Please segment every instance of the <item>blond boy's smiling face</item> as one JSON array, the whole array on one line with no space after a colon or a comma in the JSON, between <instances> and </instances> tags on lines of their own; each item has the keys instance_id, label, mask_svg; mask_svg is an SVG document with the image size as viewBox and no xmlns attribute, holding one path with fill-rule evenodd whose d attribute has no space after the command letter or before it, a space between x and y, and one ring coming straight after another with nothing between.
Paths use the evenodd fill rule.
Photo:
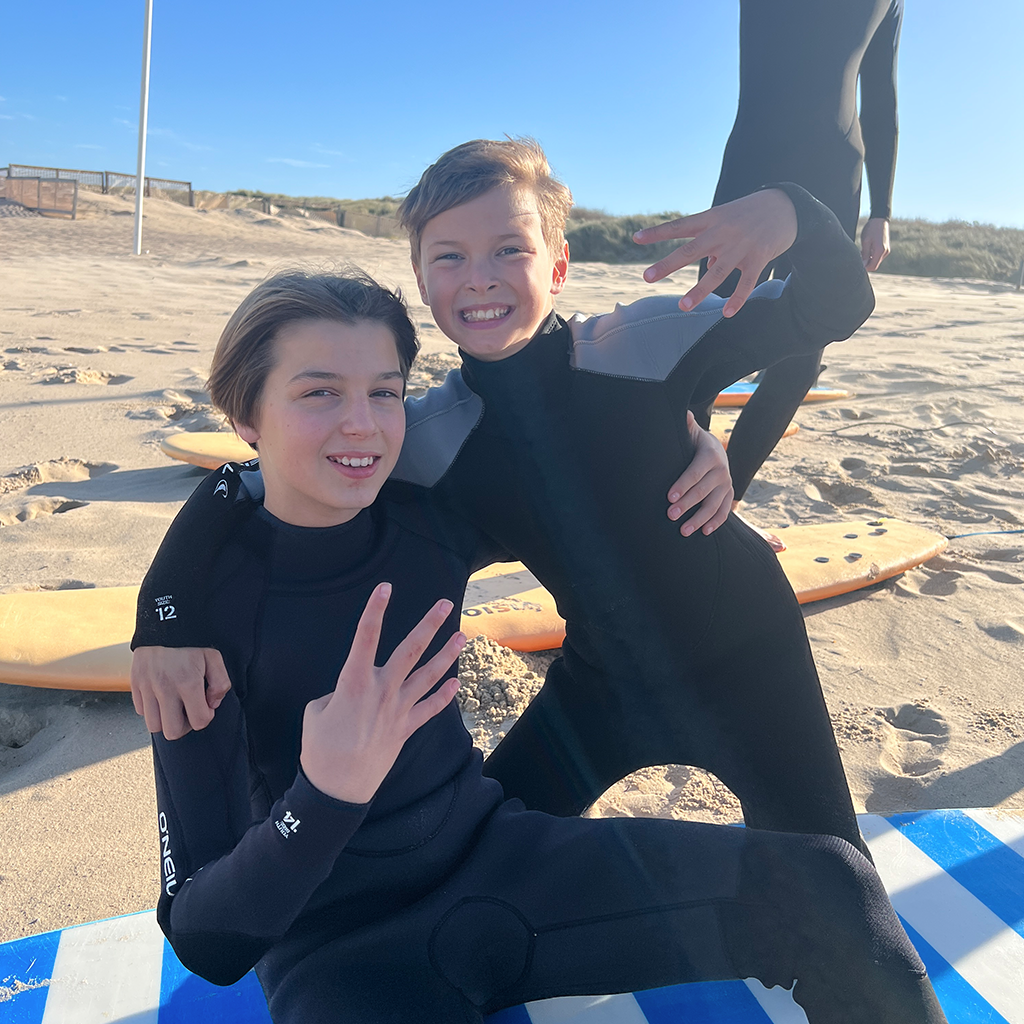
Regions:
<instances>
[{"instance_id":1,"label":"blond boy's smiling face","mask_svg":"<svg viewBox=\"0 0 1024 1024\"><path fill-rule=\"evenodd\" d=\"M429 306L439 328L465 352L483 361L501 360L524 348L553 309L554 298L564 286L568 264L568 247L564 245L560 253L552 253L546 243L536 196L528 189L509 186L496 188L471 201L441 213L428 221L421 233L419 259L413 261L421 297Z\"/></svg>"}]
</instances>

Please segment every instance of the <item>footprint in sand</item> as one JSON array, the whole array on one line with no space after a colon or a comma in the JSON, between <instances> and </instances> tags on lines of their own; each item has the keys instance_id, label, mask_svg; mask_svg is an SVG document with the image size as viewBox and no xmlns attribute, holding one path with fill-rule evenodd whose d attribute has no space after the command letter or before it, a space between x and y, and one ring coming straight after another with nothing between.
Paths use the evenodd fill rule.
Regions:
<instances>
[{"instance_id":1,"label":"footprint in sand","mask_svg":"<svg viewBox=\"0 0 1024 1024\"><path fill-rule=\"evenodd\" d=\"M62 457L57 459L22 467L7 475L0 478L0 494L23 489L42 483L61 482L77 482L87 480L116 470L118 466L113 463L100 463Z\"/></svg>"},{"instance_id":2,"label":"footprint in sand","mask_svg":"<svg viewBox=\"0 0 1024 1024\"><path fill-rule=\"evenodd\" d=\"M38 709L34 715L19 709L0 707L0 747L5 747L9 749L17 749L26 745L46 724L45 715L42 709Z\"/></svg>"},{"instance_id":3,"label":"footprint in sand","mask_svg":"<svg viewBox=\"0 0 1024 1024\"><path fill-rule=\"evenodd\" d=\"M986 577L993 582L1020 586L1024 581L1021 577L996 569L991 569L979 564L974 564L961 558L951 557L947 555L937 555L919 568L912 576L902 577L896 584L897 593L915 596L942 597L950 596L958 590L961 581L970 574L979 574Z\"/></svg>"},{"instance_id":4,"label":"footprint in sand","mask_svg":"<svg viewBox=\"0 0 1024 1024\"><path fill-rule=\"evenodd\" d=\"M67 365L50 368L40 382L44 385L67 384L102 385L117 385L125 383L133 379L131 375L119 374L112 374L107 372Z\"/></svg>"},{"instance_id":5,"label":"footprint in sand","mask_svg":"<svg viewBox=\"0 0 1024 1024\"><path fill-rule=\"evenodd\" d=\"M1024 625L1008 619L1002 622L978 623L979 628L990 637L1001 642L1016 644L1024 644Z\"/></svg>"},{"instance_id":6,"label":"footprint in sand","mask_svg":"<svg viewBox=\"0 0 1024 1024\"><path fill-rule=\"evenodd\" d=\"M0 527L7 527L44 516L58 514L86 506L88 502L70 499L58 496L36 496L23 498L0 504Z\"/></svg>"},{"instance_id":7,"label":"footprint in sand","mask_svg":"<svg viewBox=\"0 0 1024 1024\"><path fill-rule=\"evenodd\" d=\"M151 397L156 400L156 404L133 409L126 414L128 418L165 421L175 424L177 430L198 431L218 431L225 428L227 422L226 417L216 411L209 405L207 392L201 390L185 389L184 393L168 389L161 392L153 393Z\"/></svg>"},{"instance_id":8,"label":"footprint in sand","mask_svg":"<svg viewBox=\"0 0 1024 1024\"><path fill-rule=\"evenodd\" d=\"M920 777L940 768L944 765L942 754L949 742L949 724L943 715L931 708L916 704L904 704L899 706L879 709L875 712L882 720L882 752L879 759L880 766L892 775L902 777Z\"/></svg>"}]
</instances>

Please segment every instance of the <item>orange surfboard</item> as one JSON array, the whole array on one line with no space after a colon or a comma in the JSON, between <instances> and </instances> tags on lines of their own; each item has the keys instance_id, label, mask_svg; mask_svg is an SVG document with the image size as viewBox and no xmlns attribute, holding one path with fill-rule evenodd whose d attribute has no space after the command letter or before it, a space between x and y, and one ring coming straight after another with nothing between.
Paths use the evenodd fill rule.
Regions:
<instances>
[{"instance_id":1,"label":"orange surfboard","mask_svg":"<svg viewBox=\"0 0 1024 1024\"><path fill-rule=\"evenodd\" d=\"M258 457L257 451L234 433L220 432L181 432L169 435L162 440L160 446L163 453L174 459L212 470L217 469L228 462L245 462Z\"/></svg>"},{"instance_id":2,"label":"orange surfboard","mask_svg":"<svg viewBox=\"0 0 1024 1024\"><path fill-rule=\"evenodd\" d=\"M895 576L926 561L943 551L948 543L945 537L933 531L895 519L879 518L790 527L776 532L788 547L777 556L801 604L847 593Z\"/></svg>"},{"instance_id":3,"label":"orange surfboard","mask_svg":"<svg viewBox=\"0 0 1024 1024\"><path fill-rule=\"evenodd\" d=\"M468 636L483 635L514 650L527 651L544 650L560 646L565 634L565 622L558 614L554 599L521 562L493 564L473 575L468 584L462 612L461 628Z\"/></svg>"}]
</instances>

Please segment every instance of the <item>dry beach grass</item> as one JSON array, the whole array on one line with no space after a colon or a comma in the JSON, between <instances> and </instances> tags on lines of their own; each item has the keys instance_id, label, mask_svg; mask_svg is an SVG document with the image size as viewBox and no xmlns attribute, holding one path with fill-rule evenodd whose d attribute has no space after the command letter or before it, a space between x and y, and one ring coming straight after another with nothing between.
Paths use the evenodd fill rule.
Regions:
<instances>
[{"instance_id":1,"label":"dry beach grass","mask_svg":"<svg viewBox=\"0 0 1024 1024\"><path fill-rule=\"evenodd\" d=\"M826 381L854 391L852 400L801 409L799 435L783 442L749 492L748 515L765 527L887 513L955 537L944 554L914 571L870 589L803 608L856 803L873 812L947 806L1022 806L1024 800L1024 533L1024 494L1024 296L997 282L890 276L875 277L879 310L853 340L828 350ZM157 445L168 432L219 426L202 386L212 349L226 317L251 286L280 265L352 262L406 291L425 346L416 384L439 380L456 356L417 299L404 242L370 238L323 223L236 210L202 213L157 200L147 206L145 257L131 258L131 205L122 198L85 196L79 221L0 217L0 591L138 583L171 517L202 472L165 459ZM152 906L157 892L157 851L147 735L126 694L91 695L0 686L0 940ZM736 803L717 781L682 766L641 771L606 794L594 812L736 820ZM495 742L544 666L477 645L471 660L470 725L484 747ZM634 265L578 264L559 304L563 312L598 312L652 291L679 291L681 283L647 286Z\"/></svg>"}]
</instances>

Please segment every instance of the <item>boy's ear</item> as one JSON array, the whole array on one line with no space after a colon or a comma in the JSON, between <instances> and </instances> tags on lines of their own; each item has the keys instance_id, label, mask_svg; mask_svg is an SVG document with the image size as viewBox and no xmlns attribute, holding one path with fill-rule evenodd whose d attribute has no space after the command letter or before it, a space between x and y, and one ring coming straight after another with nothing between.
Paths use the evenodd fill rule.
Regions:
<instances>
[{"instance_id":1,"label":"boy's ear","mask_svg":"<svg viewBox=\"0 0 1024 1024\"><path fill-rule=\"evenodd\" d=\"M419 264L416 259L411 259L412 265L416 279L421 299L424 304L429 306L429 301L427 292Z\"/></svg>"},{"instance_id":2,"label":"boy's ear","mask_svg":"<svg viewBox=\"0 0 1024 1024\"><path fill-rule=\"evenodd\" d=\"M259 431L252 427L239 423L232 422L232 426L239 437L247 443L254 446L259 440Z\"/></svg>"},{"instance_id":3,"label":"boy's ear","mask_svg":"<svg viewBox=\"0 0 1024 1024\"><path fill-rule=\"evenodd\" d=\"M569 246L567 241L563 243L561 252L556 258L553 265L551 295L557 295L562 291L566 282L569 262Z\"/></svg>"}]
</instances>

